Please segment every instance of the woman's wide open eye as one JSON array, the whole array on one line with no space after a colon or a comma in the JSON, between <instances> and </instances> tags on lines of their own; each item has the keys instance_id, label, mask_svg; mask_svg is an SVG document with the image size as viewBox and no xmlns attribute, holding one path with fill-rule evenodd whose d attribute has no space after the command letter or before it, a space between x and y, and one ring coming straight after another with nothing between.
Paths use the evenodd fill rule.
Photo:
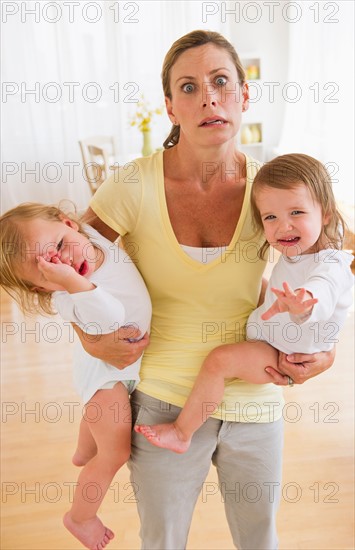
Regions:
<instances>
[{"instance_id":1,"label":"woman's wide open eye","mask_svg":"<svg viewBox=\"0 0 355 550\"><path fill-rule=\"evenodd\" d=\"M219 75L215 80L215 84L216 82L217 86L225 86L227 84L227 80L228 80L225 76Z\"/></svg>"},{"instance_id":2,"label":"woman's wide open eye","mask_svg":"<svg viewBox=\"0 0 355 550\"><path fill-rule=\"evenodd\" d=\"M187 93L190 93L194 91L194 85L191 83L187 83L182 86L182 90Z\"/></svg>"}]
</instances>

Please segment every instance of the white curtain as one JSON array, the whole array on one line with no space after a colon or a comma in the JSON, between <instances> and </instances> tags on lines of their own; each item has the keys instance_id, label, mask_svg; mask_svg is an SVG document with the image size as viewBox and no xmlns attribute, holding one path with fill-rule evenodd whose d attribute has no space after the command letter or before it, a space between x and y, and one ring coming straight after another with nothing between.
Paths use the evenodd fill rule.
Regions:
<instances>
[{"instance_id":1,"label":"white curtain","mask_svg":"<svg viewBox=\"0 0 355 550\"><path fill-rule=\"evenodd\" d=\"M30 1L6 2L6 11L3 7L2 41L4 46L2 56L3 105L2 114L2 171L1 208L2 212L24 201L58 202L63 199L71 199L80 210L85 208L90 198L89 187L83 176L82 163L78 140L95 135L114 135L117 143L119 162L123 163L139 155L142 147L142 137L137 128L129 125L142 93L153 108L164 105L160 74L164 56L172 42L180 36L196 28L204 27L219 31L228 36L227 24L222 24L218 18L210 25L201 22L201 2L168 1L121 2L113 1L40 2ZM154 117L152 141L154 147L161 147L171 125L165 113Z\"/></svg>"},{"instance_id":2,"label":"white curtain","mask_svg":"<svg viewBox=\"0 0 355 550\"><path fill-rule=\"evenodd\" d=\"M281 16L288 16L290 37L289 82L296 82L302 90L302 97L297 102L287 102L284 128L277 152L302 151L318 157L329 164L333 172L337 194L352 204L353 174L353 2L287 2L290 11L284 11L284 4L275 7L275 23L270 24L270 3L258 2L263 18L255 24L252 19L257 12L254 2L146 1L63 1L44 2L20 1L2 2L2 169L1 212L23 201L57 202L64 198L70 199L82 210L90 199L89 188L83 176L78 140L95 135L113 135L116 139L121 164L140 154L143 138L137 129L129 124L142 93L154 108L164 104L160 75L164 55L174 40L193 29L202 28L219 31L236 42L239 52L244 48L243 36L253 37L258 53L263 52L270 32L276 33ZM160 147L170 128L170 123L165 113L154 118L152 141L154 147ZM239 20L231 13L223 15L227 9L241 13ZM298 8L302 14L299 21L292 23ZM290 87L287 91L290 97L298 89Z\"/></svg>"},{"instance_id":3,"label":"white curtain","mask_svg":"<svg viewBox=\"0 0 355 550\"><path fill-rule=\"evenodd\" d=\"M338 1L336 2L302 2L297 4L302 8L300 19L296 22L297 13L289 14L295 21L290 27L288 84L283 88L286 105L282 136L276 153L301 152L314 156L326 164L331 175L337 199L347 205L354 205L354 86L354 2Z\"/></svg>"}]
</instances>

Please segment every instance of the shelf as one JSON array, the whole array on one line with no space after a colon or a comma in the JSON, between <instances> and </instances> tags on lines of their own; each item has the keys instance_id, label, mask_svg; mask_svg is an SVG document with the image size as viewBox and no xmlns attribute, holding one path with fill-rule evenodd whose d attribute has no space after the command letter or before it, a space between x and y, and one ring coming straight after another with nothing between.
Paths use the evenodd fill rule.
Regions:
<instances>
[{"instance_id":1,"label":"shelf","mask_svg":"<svg viewBox=\"0 0 355 550\"><path fill-rule=\"evenodd\" d=\"M260 58L258 57L246 57L241 59L241 62L244 68L246 75L246 79L247 81L251 80L255 81L256 80L260 80L261 78L261 67Z\"/></svg>"},{"instance_id":2,"label":"shelf","mask_svg":"<svg viewBox=\"0 0 355 550\"><path fill-rule=\"evenodd\" d=\"M244 68L246 76L246 80L250 85L250 109L244 113L240 130L237 136L237 145L239 150L261 162L264 162L265 152L265 137L264 112L260 109L260 105L257 105L257 101L253 101L254 96L258 97L259 89L262 83L262 77L265 77L263 69L262 58L253 52L245 52L240 58L242 64Z\"/></svg>"},{"instance_id":3,"label":"shelf","mask_svg":"<svg viewBox=\"0 0 355 550\"><path fill-rule=\"evenodd\" d=\"M260 145L263 141L263 130L261 122L253 122L247 123L242 124L240 132L240 143L243 145Z\"/></svg>"}]
</instances>

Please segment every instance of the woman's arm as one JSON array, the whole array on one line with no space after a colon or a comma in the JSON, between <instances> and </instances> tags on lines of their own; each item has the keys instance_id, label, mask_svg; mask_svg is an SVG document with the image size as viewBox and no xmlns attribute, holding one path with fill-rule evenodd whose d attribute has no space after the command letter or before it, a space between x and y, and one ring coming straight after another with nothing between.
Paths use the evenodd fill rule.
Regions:
<instances>
[{"instance_id":1,"label":"woman's arm","mask_svg":"<svg viewBox=\"0 0 355 550\"><path fill-rule=\"evenodd\" d=\"M281 385L288 385L289 381L282 373L283 373L292 379L295 384L302 384L311 378L316 376L324 372L332 366L335 358L335 346L332 350L324 352L320 352L313 354L307 354L295 353L291 355L287 355L283 353L279 353L279 372L269 366L265 370L272 376L274 384Z\"/></svg>"},{"instance_id":2,"label":"woman's arm","mask_svg":"<svg viewBox=\"0 0 355 550\"><path fill-rule=\"evenodd\" d=\"M140 334L139 330L133 327L123 327L112 333L99 335L90 335L84 332L75 324L72 325L77 334L85 351L92 356L100 359L119 369L122 369L135 362L142 354L149 343L149 337L147 333L138 341L134 342L129 340L139 338Z\"/></svg>"}]
</instances>

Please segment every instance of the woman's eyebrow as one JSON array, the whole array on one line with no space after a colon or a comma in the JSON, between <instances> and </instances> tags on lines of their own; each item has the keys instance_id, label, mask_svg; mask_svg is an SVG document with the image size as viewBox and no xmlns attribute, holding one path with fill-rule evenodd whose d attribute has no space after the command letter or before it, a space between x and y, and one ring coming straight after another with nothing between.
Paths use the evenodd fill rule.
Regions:
<instances>
[{"instance_id":1,"label":"woman's eyebrow","mask_svg":"<svg viewBox=\"0 0 355 550\"><path fill-rule=\"evenodd\" d=\"M212 70L207 74L212 75L222 70L224 70L230 72L230 69L229 69L225 67L221 67ZM176 82L176 84L179 80L184 79L192 80L196 80L196 77L187 75L186 76L182 76L177 79Z\"/></svg>"},{"instance_id":2,"label":"woman's eyebrow","mask_svg":"<svg viewBox=\"0 0 355 550\"><path fill-rule=\"evenodd\" d=\"M193 76L185 75L187 76L182 76L177 79L176 82L180 81L178 80L186 79L191 80L195 80L195 77Z\"/></svg>"},{"instance_id":3,"label":"woman's eyebrow","mask_svg":"<svg viewBox=\"0 0 355 550\"><path fill-rule=\"evenodd\" d=\"M212 72L211 70L209 74L211 75L222 70L224 70L230 72L230 71L231 70L226 67L220 67L216 69L213 69Z\"/></svg>"}]
</instances>

